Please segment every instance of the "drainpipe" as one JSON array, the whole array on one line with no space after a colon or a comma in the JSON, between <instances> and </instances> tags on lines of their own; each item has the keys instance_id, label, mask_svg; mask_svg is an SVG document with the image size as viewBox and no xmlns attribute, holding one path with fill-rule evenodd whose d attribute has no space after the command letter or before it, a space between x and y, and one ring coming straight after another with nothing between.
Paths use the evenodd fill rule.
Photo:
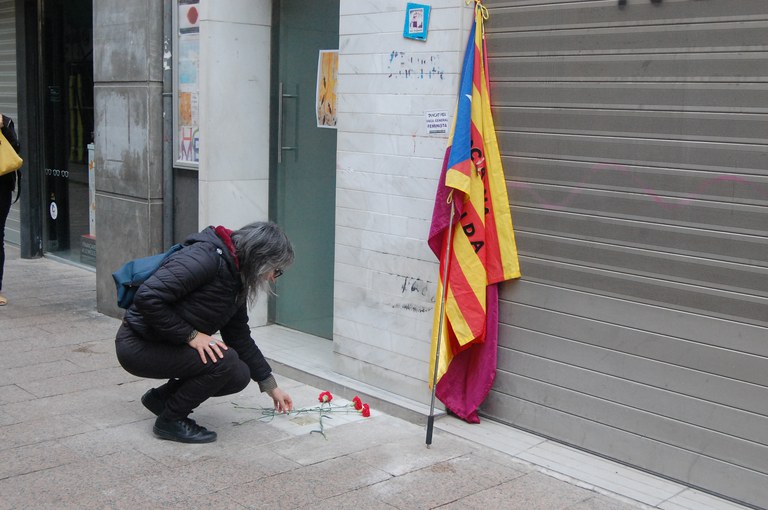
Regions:
<instances>
[{"instance_id":1,"label":"drainpipe","mask_svg":"<svg viewBox=\"0 0 768 510\"><path fill-rule=\"evenodd\" d=\"M164 7L163 18L163 69L162 92L163 133L162 156L163 188L163 248L169 248L174 242L174 213L173 152L173 72L172 63L173 39L172 16L174 1L166 0L162 3Z\"/></svg>"}]
</instances>

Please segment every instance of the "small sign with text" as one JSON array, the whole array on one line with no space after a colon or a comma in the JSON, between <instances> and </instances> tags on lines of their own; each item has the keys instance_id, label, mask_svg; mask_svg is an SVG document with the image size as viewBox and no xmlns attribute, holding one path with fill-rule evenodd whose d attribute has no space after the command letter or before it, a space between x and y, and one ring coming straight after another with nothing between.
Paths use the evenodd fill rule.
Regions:
<instances>
[{"instance_id":1,"label":"small sign with text","mask_svg":"<svg viewBox=\"0 0 768 510\"><path fill-rule=\"evenodd\" d=\"M425 114L426 129L428 134L444 134L448 133L449 125L448 111L427 111Z\"/></svg>"}]
</instances>

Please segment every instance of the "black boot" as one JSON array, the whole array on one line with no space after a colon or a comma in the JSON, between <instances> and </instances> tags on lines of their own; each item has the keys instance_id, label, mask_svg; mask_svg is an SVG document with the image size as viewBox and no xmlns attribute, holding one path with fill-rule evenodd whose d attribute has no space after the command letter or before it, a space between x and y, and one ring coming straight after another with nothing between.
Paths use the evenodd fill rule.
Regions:
<instances>
[{"instance_id":1,"label":"black boot","mask_svg":"<svg viewBox=\"0 0 768 510\"><path fill-rule=\"evenodd\" d=\"M149 410L158 417L162 413L165 408L165 400L160 397L159 393L156 388L151 388L141 397L141 401L145 408Z\"/></svg>"},{"instance_id":2,"label":"black boot","mask_svg":"<svg viewBox=\"0 0 768 510\"><path fill-rule=\"evenodd\" d=\"M185 418L176 420L168 420L158 415L152 431L160 438L185 443L207 443L215 441L218 438L216 432L207 430L205 427L200 426L193 420L189 418Z\"/></svg>"}]
</instances>

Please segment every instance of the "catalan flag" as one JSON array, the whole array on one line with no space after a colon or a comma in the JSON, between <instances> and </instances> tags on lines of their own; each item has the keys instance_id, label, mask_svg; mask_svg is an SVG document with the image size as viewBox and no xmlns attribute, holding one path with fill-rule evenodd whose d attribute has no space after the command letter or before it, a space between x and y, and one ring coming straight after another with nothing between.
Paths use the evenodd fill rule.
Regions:
<instances>
[{"instance_id":1,"label":"catalan flag","mask_svg":"<svg viewBox=\"0 0 768 510\"><path fill-rule=\"evenodd\" d=\"M429 238L429 246L441 262L436 302L445 296L443 328L440 332L441 307L437 304L433 322L430 388L436 361L438 365L436 395L453 413L467 421L478 422L477 409L487 395L495 379L498 330L498 282L521 277L505 181L490 105L485 38L483 23L488 11L476 1L475 15L464 58L456 111L438 187ZM440 346L439 360L435 360L438 342ZM447 267L447 281L442 281ZM453 225L450 218L454 207ZM450 236L451 246L446 245Z\"/></svg>"}]
</instances>

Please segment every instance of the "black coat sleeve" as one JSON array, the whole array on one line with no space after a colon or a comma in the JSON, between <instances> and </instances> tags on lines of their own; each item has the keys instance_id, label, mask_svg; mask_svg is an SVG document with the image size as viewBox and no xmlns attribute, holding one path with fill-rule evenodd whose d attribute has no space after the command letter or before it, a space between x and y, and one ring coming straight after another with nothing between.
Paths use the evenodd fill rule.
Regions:
<instances>
[{"instance_id":1,"label":"black coat sleeve","mask_svg":"<svg viewBox=\"0 0 768 510\"><path fill-rule=\"evenodd\" d=\"M15 128L13 121L10 117L3 115L2 117L3 123L2 132L5 137L17 153L21 152L20 151L20 145Z\"/></svg>"},{"instance_id":2,"label":"black coat sleeve","mask_svg":"<svg viewBox=\"0 0 768 510\"><path fill-rule=\"evenodd\" d=\"M140 286L134 298L133 304L149 326L166 341L179 344L185 343L191 333L195 328L177 312L178 307L183 305L183 301L198 288L216 278L220 260L219 255L204 243L200 243L186 247L168 258L162 266ZM214 331L204 332L210 334Z\"/></svg>"},{"instance_id":3,"label":"black coat sleeve","mask_svg":"<svg viewBox=\"0 0 768 510\"><path fill-rule=\"evenodd\" d=\"M221 336L225 343L231 348L235 349L239 356L249 367L252 380L259 382L263 381L269 377L272 371L269 364L251 337L246 304L242 304L225 326L221 328Z\"/></svg>"}]
</instances>

